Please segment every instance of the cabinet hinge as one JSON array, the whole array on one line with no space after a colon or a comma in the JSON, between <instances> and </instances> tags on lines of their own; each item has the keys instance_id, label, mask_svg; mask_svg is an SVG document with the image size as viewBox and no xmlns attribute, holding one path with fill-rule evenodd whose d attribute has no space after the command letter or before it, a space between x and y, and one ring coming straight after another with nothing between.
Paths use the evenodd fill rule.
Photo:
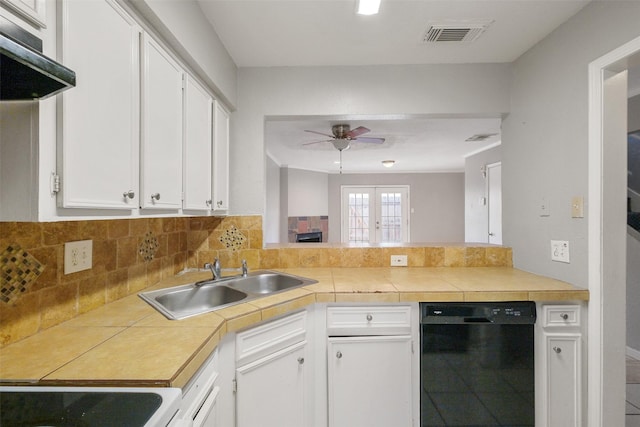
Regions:
<instances>
[{"instance_id":1,"label":"cabinet hinge","mask_svg":"<svg viewBox=\"0 0 640 427\"><path fill-rule=\"evenodd\" d=\"M237 391L237 381L238 380L234 379L232 381L232 390L235 394Z\"/></svg>"},{"instance_id":2,"label":"cabinet hinge","mask_svg":"<svg viewBox=\"0 0 640 427\"><path fill-rule=\"evenodd\" d=\"M52 194L56 194L60 192L60 176L58 175L54 172L52 172L50 180L50 186L51 192Z\"/></svg>"}]
</instances>

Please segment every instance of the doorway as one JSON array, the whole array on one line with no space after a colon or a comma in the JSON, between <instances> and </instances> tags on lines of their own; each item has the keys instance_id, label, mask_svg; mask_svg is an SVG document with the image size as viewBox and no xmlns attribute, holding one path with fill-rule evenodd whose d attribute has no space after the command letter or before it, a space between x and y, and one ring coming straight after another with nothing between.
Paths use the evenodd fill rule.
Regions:
<instances>
[{"instance_id":1,"label":"doorway","mask_svg":"<svg viewBox=\"0 0 640 427\"><path fill-rule=\"evenodd\" d=\"M626 329L626 222L625 218L627 170L626 165L627 73L629 60L640 51L640 38L637 38L589 64L589 208L588 212L589 266L589 333L588 352L589 362L588 417L590 426L615 425L624 425Z\"/></svg>"},{"instance_id":2,"label":"doorway","mask_svg":"<svg viewBox=\"0 0 640 427\"><path fill-rule=\"evenodd\" d=\"M487 185L488 207L488 243L502 245L502 173L501 162L491 164L487 165Z\"/></svg>"},{"instance_id":3,"label":"doorway","mask_svg":"<svg viewBox=\"0 0 640 427\"><path fill-rule=\"evenodd\" d=\"M409 217L408 213L409 201L409 186L341 186L341 239L343 243L404 243L409 241Z\"/></svg>"}]
</instances>

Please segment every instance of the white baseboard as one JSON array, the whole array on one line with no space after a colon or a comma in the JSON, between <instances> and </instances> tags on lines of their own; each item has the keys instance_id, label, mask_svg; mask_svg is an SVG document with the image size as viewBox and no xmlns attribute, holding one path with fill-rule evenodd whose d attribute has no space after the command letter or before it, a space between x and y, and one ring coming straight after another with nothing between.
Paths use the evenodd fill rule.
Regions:
<instances>
[{"instance_id":1,"label":"white baseboard","mask_svg":"<svg viewBox=\"0 0 640 427\"><path fill-rule=\"evenodd\" d=\"M626 349L626 355L633 358L637 360L640 360L640 350L637 350L627 346Z\"/></svg>"}]
</instances>

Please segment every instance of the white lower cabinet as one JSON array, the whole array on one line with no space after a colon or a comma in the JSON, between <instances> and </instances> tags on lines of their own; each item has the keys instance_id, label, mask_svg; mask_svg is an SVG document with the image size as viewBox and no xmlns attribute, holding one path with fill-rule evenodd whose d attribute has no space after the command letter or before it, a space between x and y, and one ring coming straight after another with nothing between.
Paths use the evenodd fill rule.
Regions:
<instances>
[{"instance_id":1,"label":"white lower cabinet","mask_svg":"<svg viewBox=\"0 0 640 427\"><path fill-rule=\"evenodd\" d=\"M235 379L236 399L236 427L296 427L309 425L308 409L310 403L307 378L309 356L307 352L306 328L307 312L303 311L280 319L269 322L237 334L236 341L236 375Z\"/></svg>"},{"instance_id":2,"label":"white lower cabinet","mask_svg":"<svg viewBox=\"0 0 640 427\"><path fill-rule=\"evenodd\" d=\"M536 341L536 356L538 361L536 379L536 426L543 427L578 427L582 425L582 395L581 391L582 365L581 359L582 345L582 335L580 329L580 305L542 305L540 311L542 315L538 319L538 330Z\"/></svg>"},{"instance_id":3,"label":"white lower cabinet","mask_svg":"<svg viewBox=\"0 0 640 427\"><path fill-rule=\"evenodd\" d=\"M413 343L418 340L417 334L418 320L417 305L413 311L411 305L405 304L393 305L367 305L331 306L327 308L327 330L328 336L327 351L328 427L371 427L380 426L409 427L417 425L419 417L419 362L413 350Z\"/></svg>"},{"instance_id":4,"label":"white lower cabinet","mask_svg":"<svg viewBox=\"0 0 640 427\"><path fill-rule=\"evenodd\" d=\"M412 426L412 366L411 335L401 336L331 337L328 344L328 395L329 427L335 427Z\"/></svg>"},{"instance_id":5,"label":"white lower cabinet","mask_svg":"<svg viewBox=\"0 0 640 427\"><path fill-rule=\"evenodd\" d=\"M293 427L306 425L305 408L305 372L306 342L301 342L244 366L237 368L236 373L237 390L236 395L237 421L236 426L241 427L269 426L278 427Z\"/></svg>"},{"instance_id":6,"label":"white lower cabinet","mask_svg":"<svg viewBox=\"0 0 640 427\"><path fill-rule=\"evenodd\" d=\"M174 422L169 425L172 427L214 427L218 426L217 402L220 389L218 385L219 370L218 353L217 349L209 359L192 379L183 391L183 396L181 408Z\"/></svg>"}]
</instances>

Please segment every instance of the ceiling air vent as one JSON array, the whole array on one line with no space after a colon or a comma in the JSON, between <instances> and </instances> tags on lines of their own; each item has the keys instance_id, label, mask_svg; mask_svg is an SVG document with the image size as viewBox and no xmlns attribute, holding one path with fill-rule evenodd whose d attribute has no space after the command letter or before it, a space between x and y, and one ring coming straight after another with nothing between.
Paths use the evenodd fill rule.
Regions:
<instances>
[{"instance_id":1,"label":"ceiling air vent","mask_svg":"<svg viewBox=\"0 0 640 427\"><path fill-rule=\"evenodd\" d=\"M428 28L424 34L422 41L423 43L442 42L472 42L479 38L482 33L492 24L493 20L475 21L471 22L467 21L440 23L435 23L429 24Z\"/></svg>"}]
</instances>

